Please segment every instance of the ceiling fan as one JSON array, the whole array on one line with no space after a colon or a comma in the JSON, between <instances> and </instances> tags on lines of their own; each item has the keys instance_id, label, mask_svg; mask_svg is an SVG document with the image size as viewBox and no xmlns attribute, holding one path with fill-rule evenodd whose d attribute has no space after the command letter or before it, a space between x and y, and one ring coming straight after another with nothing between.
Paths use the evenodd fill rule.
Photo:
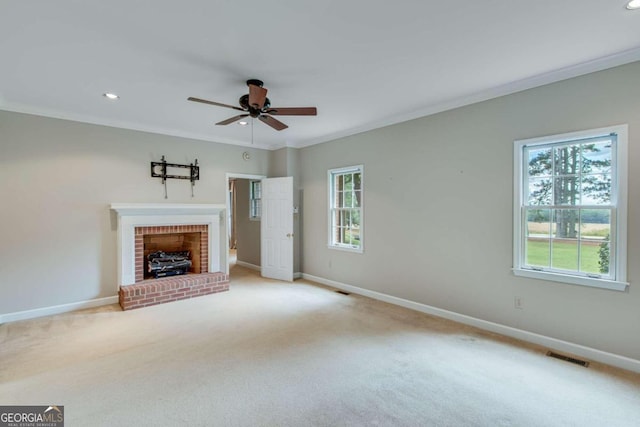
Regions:
<instances>
[{"instance_id":1,"label":"ceiling fan","mask_svg":"<svg viewBox=\"0 0 640 427\"><path fill-rule=\"evenodd\" d=\"M229 108L244 112L244 113L216 123L216 125L227 125L249 116L256 118L275 129L280 131L289 127L272 116L284 115L295 116L313 116L317 115L317 111L316 107L271 107L270 100L266 97L267 93L267 89L263 87L263 81L256 79L250 79L246 82L249 88L249 93L239 98L239 107L198 98L193 97L189 97L188 101L197 102L217 106Z\"/></svg>"}]
</instances>

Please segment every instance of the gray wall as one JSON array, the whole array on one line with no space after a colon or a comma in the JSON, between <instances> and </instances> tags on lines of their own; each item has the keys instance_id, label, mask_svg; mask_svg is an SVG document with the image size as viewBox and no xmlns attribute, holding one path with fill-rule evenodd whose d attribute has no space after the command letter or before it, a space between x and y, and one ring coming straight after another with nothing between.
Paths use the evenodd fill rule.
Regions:
<instances>
[{"instance_id":1,"label":"gray wall","mask_svg":"<svg viewBox=\"0 0 640 427\"><path fill-rule=\"evenodd\" d=\"M261 225L260 221L249 219L250 203L249 204L250 189L250 180L246 179L236 179L236 232L237 254L237 260L257 266L261 266L261 252L260 229Z\"/></svg>"},{"instance_id":2,"label":"gray wall","mask_svg":"<svg viewBox=\"0 0 640 427\"><path fill-rule=\"evenodd\" d=\"M171 137L15 113L0 111L0 196L3 205L0 211L0 313L8 313L117 295L116 262L116 221L108 206L112 202L169 203L226 203L226 172L267 175L269 160L269 151L252 149L250 162L242 160L243 147ZM197 158L200 164L200 178L195 187L195 197L191 199L190 184L185 180L168 180L168 200L165 200L160 178L150 178L150 161L159 161L163 154L170 163L191 163Z\"/></svg>"},{"instance_id":3,"label":"gray wall","mask_svg":"<svg viewBox=\"0 0 640 427\"><path fill-rule=\"evenodd\" d=\"M640 255L640 169L633 166L640 164L640 85L635 83L640 72L640 62L580 77L303 149L300 154L304 200L303 246L304 260L302 268L305 273L391 295L486 320L633 358L640 359L640 265L636 260ZM629 123L629 182L628 275L631 285L627 293L514 277L511 272L512 260L513 140ZM364 163L364 254L327 249L327 169ZM523 310L513 308L515 296L522 298Z\"/></svg>"}]
</instances>

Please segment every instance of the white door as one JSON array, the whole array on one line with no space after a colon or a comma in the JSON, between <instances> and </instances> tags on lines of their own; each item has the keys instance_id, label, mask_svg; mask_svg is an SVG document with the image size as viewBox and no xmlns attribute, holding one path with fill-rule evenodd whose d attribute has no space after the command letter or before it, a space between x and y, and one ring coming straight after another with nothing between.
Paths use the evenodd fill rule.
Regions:
<instances>
[{"instance_id":1,"label":"white door","mask_svg":"<svg viewBox=\"0 0 640 427\"><path fill-rule=\"evenodd\" d=\"M293 177L284 177L282 178L270 178L262 180L262 200L261 235L261 273L263 277L293 282Z\"/></svg>"}]
</instances>

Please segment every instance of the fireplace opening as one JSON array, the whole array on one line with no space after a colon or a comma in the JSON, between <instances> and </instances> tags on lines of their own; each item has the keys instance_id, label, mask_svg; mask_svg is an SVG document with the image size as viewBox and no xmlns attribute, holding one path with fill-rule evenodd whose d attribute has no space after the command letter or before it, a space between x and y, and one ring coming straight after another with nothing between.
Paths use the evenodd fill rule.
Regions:
<instances>
[{"instance_id":1,"label":"fireplace opening","mask_svg":"<svg viewBox=\"0 0 640 427\"><path fill-rule=\"evenodd\" d=\"M143 235L143 241L144 279L156 278L189 273L199 274L202 273L201 240L201 232L186 232L184 233L149 234Z\"/></svg>"}]
</instances>

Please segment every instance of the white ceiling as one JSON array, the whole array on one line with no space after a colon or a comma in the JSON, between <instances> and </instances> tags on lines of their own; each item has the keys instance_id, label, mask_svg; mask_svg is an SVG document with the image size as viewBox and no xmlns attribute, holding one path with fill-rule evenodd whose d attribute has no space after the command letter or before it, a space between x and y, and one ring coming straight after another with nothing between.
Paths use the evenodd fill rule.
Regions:
<instances>
[{"instance_id":1,"label":"white ceiling","mask_svg":"<svg viewBox=\"0 0 640 427\"><path fill-rule=\"evenodd\" d=\"M466 2L445 0L275 0L271 1L195 0L101 0L0 0L0 109L16 111L219 142L251 145L251 126L217 126L213 123L235 115L238 111L186 101L190 95L236 106L239 97L248 92L245 82L249 77L263 80L273 107L317 106L318 117L277 117L291 127L279 133L257 120L254 127L254 145L261 148L302 147L489 98L640 59L640 10L626 11L626 0L491 0ZM100 95L111 90L122 97L113 103Z\"/></svg>"}]
</instances>

